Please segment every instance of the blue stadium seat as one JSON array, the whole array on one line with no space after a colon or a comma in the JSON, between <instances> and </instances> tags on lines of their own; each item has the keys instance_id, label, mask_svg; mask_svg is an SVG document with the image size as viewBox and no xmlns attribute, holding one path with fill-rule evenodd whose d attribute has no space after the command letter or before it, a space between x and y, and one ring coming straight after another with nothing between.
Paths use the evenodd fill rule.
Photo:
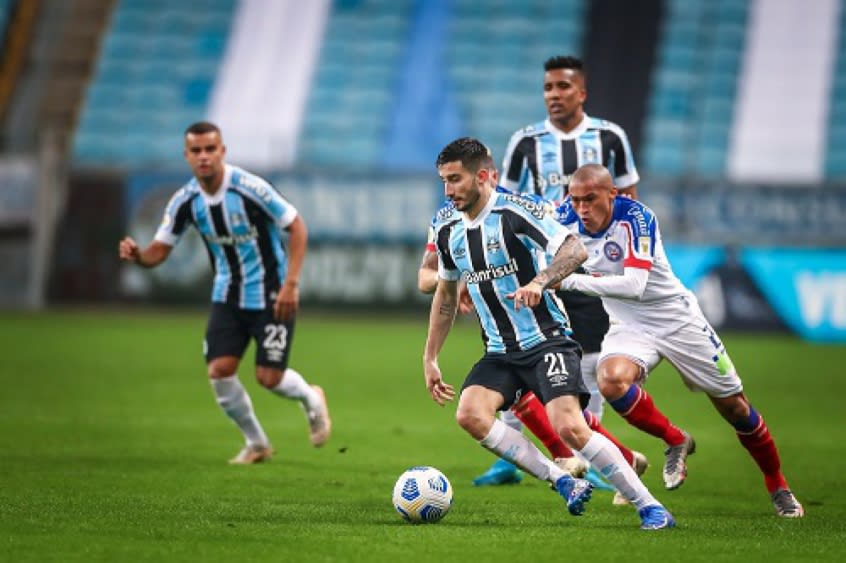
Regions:
<instances>
[{"instance_id":1,"label":"blue stadium seat","mask_svg":"<svg viewBox=\"0 0 846 563\"><path fill-rule=\"evenodd\" d=\"M701 175L711 177L725 175L726 154L733 108L737 92L737 81L745 40L748 11L746 3L733 0L667 0L665 14L658 51L658 63L653 72L651 101L644 130L645 171L668 175Z\"/></svg>"},{"instance_id":2,"label":"blue stadium seat","mask_svg":"<svg viewBox=\"0 0 846 563\"><path fill-rule=\"evenodd\" d=\"M449 78L465 121L465 133L491 143L498 159L513 131L544 116L543 104L540 95L540 77L543 61L551 56L561 54L580 54L584 25L586 0L497 0L482 4L475 0L455 0L446 55ZM477 94L483 87L488 92L483 99Z\"/></svg>"},{"instance_id":3,"label":"blue stadium seat","mask_svg":"<svg viewBox=\"0 0 846 563\"><path fill-rule=\"evenodd\" d=\"M299 161L306 166L334 165L349 168L364 168L374 165L380 151L395 87L400 76L398 68L405 49L406 35L413 9L412 1L365 0L355 1L335 1L327 26L319 62L310 94L300 141Z\"/></svg>"},{"instance_id":4,"label":"blue stadium seat","mask_svg":"<svg viewBox=\"0 0 846 563\"><path fill-rule=\"evenodd\" d=\"M72 156L82 162L121 166L170 162L181 158L180 134L188 123L204 117L209 93L219 65L230 28L236 0L195 0L189 4L164 0L121 0L116 7L102 45L94 77L86 93ZM135 149L122 148L133 144Z\"/></svg>"}]
</instances>

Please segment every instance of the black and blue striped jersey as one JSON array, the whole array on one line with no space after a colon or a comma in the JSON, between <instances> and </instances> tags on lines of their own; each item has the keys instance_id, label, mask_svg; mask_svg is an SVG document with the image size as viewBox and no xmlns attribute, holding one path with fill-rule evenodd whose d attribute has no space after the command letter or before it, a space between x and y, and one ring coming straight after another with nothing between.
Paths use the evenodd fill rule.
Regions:
<instances>
[{"instance_id":1,"label":"black and blue striped jersey","mask_svg":"<svg viewBox=\"0 0 846 563\"><path fill-rule=\"evenodd\" d=\"M548 119L528 126L516 132L511 138L506 149L502 167L503 183L506 188L519 193L535 193L548 200L560 203L567 194L570 177L580 166L591 163L600 163L609 170L616 186L620 188L626 188L636 184L639 180L630 144L624 130L614 123L585 115L581 123L573 131L566 133L555 127Z\"/></svg>"},{"instance_id":2,"label":"black and blue striped jersey","mask_svg":"<svg viewBox=\"0 0 846 563\"><path fill-rule=\"evenodd\" d=\"M557 222L543 205L513 194L494 192L480 214L472 220L451 206L443 207L436 216L434 236L439 259L439 278L456 281L464 277L481 325L487 351L493 353L515 352L530 349L550 339L564 336L567 332L567 318L559 301L551 291L544 292L544 297L538 307L516 310L513 301L505 296L531 281L545 265L545 257L554 255L570 233L568 229Z\"/></svg>"},{"instance_id":3,"label":"black and blue striped jersey","mask_svg":"<svg viewBox=\"0 0 846 563\"><path fill-rule=\"evenodd\" d=\"M267 181L236 166L225 165L225 175L220 188L212 197L202 190L197 179L193 178L173 195L166 208L162 222L155 235L155 240L172 246L176 245L189 224L193 225L201 235L206 246L215 272L212 294L212 302L232 304L244 309L257 310L264 309L272 304L271 294L276 294L285 278L287 267L287 259L281 231L293 222L298 211L274 189Z\"/></svg>"},{"instance_id":4,"label":"black and blue striped jersey","mask_svg":"<svg viewBox=\"0 0 846 563\"><path fill-rule=\"evenodd\" d=\"M433 217L430 223L426 248L426 252L436 252L434 233L435 228L440 216L444 215L449 209L454 208L452 200L446 199L440 208ZM535 203L544 206L548 213L556 214L556 206L553 202L549 202L538 196L532 194L523 195ZM502 193L514 195L522 195L524 194L518 194L501 186L497 185L495 189L496 193Z\"/></svg>"}]
</instances>

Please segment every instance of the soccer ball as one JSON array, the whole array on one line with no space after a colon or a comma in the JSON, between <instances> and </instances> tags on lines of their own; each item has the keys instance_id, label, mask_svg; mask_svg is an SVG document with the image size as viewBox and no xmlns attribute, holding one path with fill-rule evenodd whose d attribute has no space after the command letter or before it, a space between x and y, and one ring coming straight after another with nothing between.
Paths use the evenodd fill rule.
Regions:
<instances>
[{"instance_id":1,"label":"soccer ball","mask_svg":"<svg viewBox=\"0 0 846 563\"><path fill-rule=\"evenodd\" d=\"M450 509L453 495L452 487L444 474L435 468L427 466L416 466L410 468L401 475L394 486L393 495L393 504L398 513L407 521L411 523L435 523L442 519Z\"/></svg>"}]
</instances>

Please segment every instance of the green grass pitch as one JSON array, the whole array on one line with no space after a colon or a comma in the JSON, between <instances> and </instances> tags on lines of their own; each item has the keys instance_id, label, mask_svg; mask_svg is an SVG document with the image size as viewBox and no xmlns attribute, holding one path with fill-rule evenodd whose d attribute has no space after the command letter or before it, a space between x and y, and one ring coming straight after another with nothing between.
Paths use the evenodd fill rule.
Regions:
<instances>
[{"instance_id":1,"label":"green grass pitch","mask_svg":"<svg viewBox=\"0 0 846 563\"><path fill-rule=\"evenodd\" d=\"M558 495L528 476L521 485L475 489L469 482L494 459L454 424L454 403L441 409L430 400L422 382L421 359L426 330L426 313L406 318L323 317L305 310L298 325L291 365L326 389L334 423L334 436L323 450L310 447L304 418L297 405L263 391L253 379L252 350L239 372L278 454L269 464L235 468L225 463L240 447L240 435L214 404L200 355L205 312L148 313L139 311L0 314L0 561L504 561L846 561L846 533L844 375L846 348L807 344L788 336L722 335L752 401L767 420L780 449L785 472L808 515L799 521L776 518L756 467L704 396L688 392L667 365L652 373L647 387L667 414L696 437L699 450L690 460L688 481L678 491L664 491L661 483L662 443L627 426L614 412L606 411L605 424L652 461L644 481L677 517L677 530L643 533L632 509L611 506L611 493L597 492L584 517L570 517ZM392 485L403 469L416 464L435 465L447 475L456 490L452 510L439 525L412 526L402 522L391 506ZM457 385L481 352L477 326L464 320L456 325L440 361L446 380Z\"/></svg>"}]
</instances>

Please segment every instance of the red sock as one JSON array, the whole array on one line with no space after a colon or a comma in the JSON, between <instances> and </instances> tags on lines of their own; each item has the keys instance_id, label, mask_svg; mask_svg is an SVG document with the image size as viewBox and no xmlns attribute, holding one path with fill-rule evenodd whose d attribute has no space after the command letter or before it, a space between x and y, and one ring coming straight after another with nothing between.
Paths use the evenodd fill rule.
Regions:
<instances>
[{"instance_id":1,"label":"red sock","mask_svg":"<svg viewBox=\"0 0 846 563\"><path fill-rule=\"evenodd\" d=\"M616 411L631 424L649 434L663 439L670 446L680 445L684 440L684 435L680 429L672 424L668 419L655 405L648 393L638 385L632 385L622 397L608 402Z\"/></svg>"},{"instance_id":2,"label":"red sock","mask_svg":"<svg viewBox=\"0 0 846 563\"><path fill-rule=\"evenodd\" d=\"M619 449L623 456L631 466L633 463L633 455L631 450L625 446L611 433L603 426L598 418L591 412L584 409L583 414L588 425L593 430L601 434L607 438Z\"/></svg>"},{"instance_id":3,"label":"red sock","mask_svg":"<svg viewBox=\"0 0 846 563\"><path fill-rule=\"evenodd\" d=\"M570 457L574 455L572 451L555 431L551 425L543 405L531 391L521 397L517 404L513 406L511 410L517 417L544 445L554 458Z\"/></svg>"},{"instance_id":4,"label":"red sock","mask_svg":"<svg viewBox=\"0 0 846 563\"><path fill-rule=\"evenodd\" d=\"M768 492L772 493L779 488L789 488L785 478L780 469L780 458L773 439L763 419L761 417L758 426L751 432L745 433L737 432L738 438L741 443L750 453L764 475L765 484Z\"/></svg>"}]
</instances>

